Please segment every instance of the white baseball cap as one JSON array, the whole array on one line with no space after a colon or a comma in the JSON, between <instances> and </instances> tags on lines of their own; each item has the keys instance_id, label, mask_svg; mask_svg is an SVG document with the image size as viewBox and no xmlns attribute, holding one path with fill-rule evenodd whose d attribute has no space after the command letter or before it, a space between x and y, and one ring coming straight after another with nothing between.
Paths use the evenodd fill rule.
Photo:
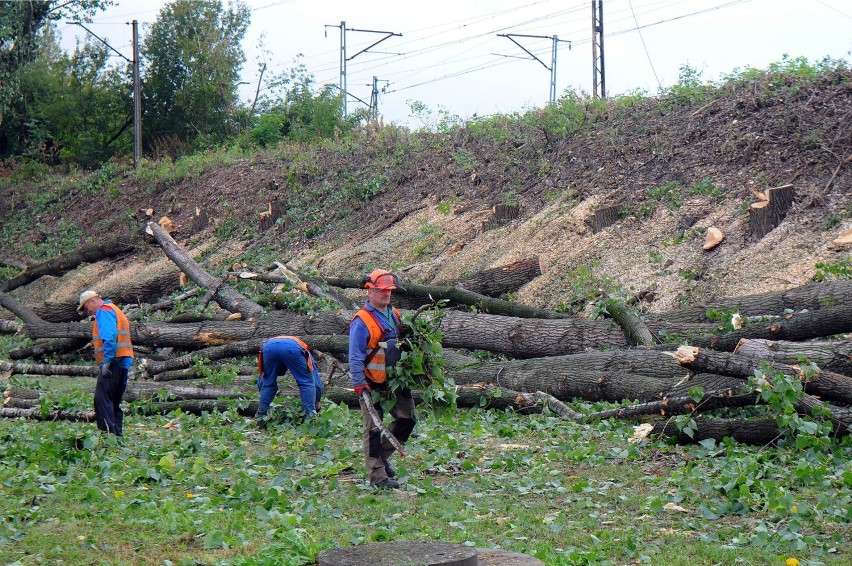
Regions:
<instances>
[{"instance_id":1,"label":"white baseball cap","mask_svg":"<svg viewBox=\"0 0 852 566\"><path fill-rule=\"evenodd\" d=\"M77 309L77 313L82 313L84 309L84 303L90 299L101 296L95 291L91 290L86 290L80 294L79 299L79 303Z\"/></svg>"}]
</instances>

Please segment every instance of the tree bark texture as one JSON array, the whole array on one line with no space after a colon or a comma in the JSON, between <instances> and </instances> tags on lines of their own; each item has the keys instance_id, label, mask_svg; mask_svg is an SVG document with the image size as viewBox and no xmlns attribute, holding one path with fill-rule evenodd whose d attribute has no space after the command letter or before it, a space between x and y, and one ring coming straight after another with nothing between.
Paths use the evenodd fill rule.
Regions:
<instances>
[{"instance_id":1,"label":"tree bark texture","mask_svg":"<svg viewBox=\"0 0 852 566\"><path fill-rule=\"evenodd\" d=\"M787 310L796 312L804 310L815 311L825 307L852 303L852 280L847 279L833 281L807 284L784 291L777 291L739 297L722 298L698 306L685 308L664 313L647 315L648 320L679 322L711 322L707 317L708 311L738 313L745 317L762 316L783 316Z\"/></svg>"},{"instance_id":2,"label":"tree bark texture","mask_svg":"<svg viewBox=\"0 0 852 566\"><path fill-rule=\"evenodd\" d=\"M742 362L733 355L726 355L722 352L711 352L694 349L686 355L680 357L680 364L696 371L715 371L729 375L742 372ZM841 407L821 401L810 394L804 393L795 407L801 413L814 416L816 409L826 410L829 414L828 418L832 423L837 433L846 434L852 429L852 410L846 407ZM799 371L786 365L787 371L779 370L788 375L799 376ZM768 373L764 375L770 383L774 380ZM677 353L680 354L685 348L680 348ZM808 387L817 382L815 378ZM752 361L744 365L751 365L756 362ZM824 382L820 382L819 387L823 387Z\"/></svg>"},{"instance_id":3,"label":"tree bark texture","mask_svg":"<svg viewBox=\"0 0 852 566\"><path fill-rule=\"evenodd\" d=\"M0 372L11 372L12 375L19 374L23 374L53 376L96 377L98 370L97 366L87 365L58 365L36 364L13 363L0 360Z\"/></svg>"},{"instance_id":4,"label":"tree bark texture","mask_svg":"<svg viewBox=\"0 0 852 566\"><path fill-rule=\"evenodd\" d=\"M787 364L797 364L803 358L818 365L821 370L852 376L852 340L821 341L803 342L777 341L761 339L744 339L737 346L735 353L765 360Z\"/></svg>"},{"instance_id":5,"label":"tree bark texture","mask_svg":"<svg viewBox=\"0 0 852 566\"><path fill-rule=\"evenodd\" d=\"M629 344L633 346L651 346L656 342L649 328L633 309L624 303L617 301L609 301L606 308L608 316L617 322L622 329Z\"/></svg>"},{"instance_id":6,"label":"tree bark texture","mask_svg":"<svg viewBox=\"0 0 852 566\"><path fill-rule=\"evenodd\" d=\"M691 436L679 431L671 419L655 424L650 436L662 436L674 438L678 444L686 444L695 443L708 439L713 439L720 442L727 436L740 443L754 445L768 445L777 440L781 434L774 419L745 420L733 419L695 418L698 427Z\"/></svg>"},{"instance_id":7,"label":"tree bark texture","mask_svg":"<svg viewBox=\"0 0 852 566\"><path fill-rule=\"evenodd\" d=\"M539 257L532 257L509 264L484 270L475 274L461 278L449 284L460 287L472 292L492 297L497 297L517 290L542 274L541 263Z\"/></svg>"},{"instance_id":8,"label":"tree bark texture","mask_svg":"<svg viewBox=\"0 0 852 566\"><path fill-rule=\"evenodd\" d=\"M489 383L515 391L531 393L538 391L547 392L563 402L576 397L591 401L621 401L625 399L644 401L658 400L665 395L700 385L707 391L727 388L742 389L744 380L710 374L689 375L672 357L656 351L625 350L621 351L591 352L573 355L487 363L447 373L458 384Z\"/></svg>"},{"instance_id":9,"label":"tree bark texture","mask_svg":"<svg viewBox=\"0 0 852 566\"><path fill-rule=\"evenodd\" d=\"M24 271L3 284L0 291L7 292L27 284L45 275L60 275L86 262L91 263L131 251L142 240L138 234L128 233L112 238L100 240L94 244L83 246L71 252L64 254L45 262L27 267Z\"/></svg>"},{"instance_id":10,"label":"tree bark texture","mask_svg":"<svg viewBox=\"0 0 852 566\"><path fill-rule=\"evenodd\" d=\"M0 320L0 334L15 334L22 330L23 326L22 324L16 321L12 320Z\"/></svg>"},{"instance_id":11,"label":"tree bark texture","mask_svg":"<svg viewBox=\"0 0 852 566\"><path fill-rule=\"evenodd\" d=\"M241 313L245 320L257 319L263 315L263 308L220 280L210 275L181 248L162 227L150 221L148 227L152 232L165 253L193 282L209 291L214 291L214 300L221 306L230 312Z\"/></svg>"},{"instance_id":12,"label":"tree bark texture","mask_svg":"<svg viewBox=\"0 0 852 566\"><path fill-rule=\"evenodd\" d=\"M72 338L70 339L59 339L46 341L41 343L37 343L31 346L10 351L8 356L14 360L18 360L26 358L34 358L48 354L63 352L70 352L80 349L85 346L88 341L87 339Z\"/></svg>"}]
</instances>

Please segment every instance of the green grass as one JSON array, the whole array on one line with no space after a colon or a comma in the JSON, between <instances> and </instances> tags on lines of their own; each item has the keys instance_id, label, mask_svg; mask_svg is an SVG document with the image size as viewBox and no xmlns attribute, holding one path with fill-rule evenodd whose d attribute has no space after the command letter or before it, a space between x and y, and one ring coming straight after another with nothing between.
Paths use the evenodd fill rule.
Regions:
<instances>
[{"instance_id":1,"label":"green grass","mask_svg":"<svg viewBox=\"0 0 852 566\"><path fill-rule=\"evenodd\" d=\"M404 489L378 492L365 485L360 444L360 413L327 403L315 424L259 430L232 411L202 416L128 417L124 441L98 433L92 423L0 421L2 510L0 562L23 564L213 564L310 564L322 550L366 542L428 539L499 548L536 555L547 564L781 564L787 556L829 564L848 564L852 448L848 442L823 455L802 455L795 450L708 444L676 448L658 440L641 446L626 443L633 430L628 423L609 421L583 425L543 415L526 416L489 410L462 411L442 421L423 414L416 430L426 435L409 441L406 459L395 459ZM591 405L578 403L575 407L591 411ZM685 510L666 510L667 502Z\"/></svg>"}]
</instances>

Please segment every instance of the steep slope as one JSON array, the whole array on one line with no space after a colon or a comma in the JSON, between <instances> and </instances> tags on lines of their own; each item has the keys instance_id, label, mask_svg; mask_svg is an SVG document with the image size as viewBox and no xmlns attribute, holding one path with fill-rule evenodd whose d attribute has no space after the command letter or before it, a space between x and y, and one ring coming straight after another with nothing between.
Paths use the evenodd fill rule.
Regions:
<instances>
[{"instance_id":1,"label":"steep slope","mask_svg":"<svg viewBox=\"0 0 852 566\"><path fill-rule=\"evenodd\" d=\"M237 258L259 263L276 257L327 275L350 276L383 265L419 282L445 282L474 271L531 256L539 256L546 273L520 291L516 299L533 305L582 309L599 288L654 292L650 310L664 310L716 296L740 295L800 285L813 277L817 262L848 262L849 250L831 245L832 240L852 226L852 166L841 163L852 151L852 72L839 71L811 80L772 76L729 84L719 88L676 91L661 99L634 98L605 103L575 100L525 115L482 119L437 133L413 132L391 126L367 126L355 140L314 146L286 145L246 158L222 153L176 164L169 174L119 175L99 187L60 191L48 206L31 195L32 185L2 185L0 221L14 223L31 214L34 230L18 231L3 244L4 255L25 260L34 243L54 237L62 222L74 224L84 238L143 224L142 207L171 216L180 226L177 237L190 247L213 245L206 258L211 267ZM48 285L46 280L19 291L20 296L45 301L101 284L106 273L124 279L162 255L149 249L138 258L123 258L124 273L114 265L87 268ZM758 191L788 183L796 187L796 200L783 222L762 239L750 236L747 209ZM286 211L275 227L259 233L257 215L274 201ZM588 220L604 207L618 207L619 221L594 234ZM518 206L519 218L501 223L487 223L494 205ZM712 225L724 230L727 239L711 252L701 250L705 231ZM202 207L218 224L197 233L190 232L195 207Z\"/></svg>"}]
</instances>

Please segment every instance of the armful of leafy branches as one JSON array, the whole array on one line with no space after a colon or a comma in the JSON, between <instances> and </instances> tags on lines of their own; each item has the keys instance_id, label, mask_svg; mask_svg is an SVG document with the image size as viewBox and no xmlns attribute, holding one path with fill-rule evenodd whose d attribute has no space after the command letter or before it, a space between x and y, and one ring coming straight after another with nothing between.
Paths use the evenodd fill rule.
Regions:
<instances>
[{"instance_id":1,"label":"armful of leafy branches","mask_svg":"<svg viewBox=\"0 0 852 566\"><path fill-rule=\"evenodd\" d=\"M388 371L388 385L392 392L405 388L420 390L422 402L434 409L455 407L457 398L454 381L445 374L444 367L443 348L441 344L442 334L440 330L440 324L446 313L444 307L447 301L443 300L420 308L412 314L403 314L401 333L398 346L402 352L400 360Z\"/></svg>"}]
</instances>

